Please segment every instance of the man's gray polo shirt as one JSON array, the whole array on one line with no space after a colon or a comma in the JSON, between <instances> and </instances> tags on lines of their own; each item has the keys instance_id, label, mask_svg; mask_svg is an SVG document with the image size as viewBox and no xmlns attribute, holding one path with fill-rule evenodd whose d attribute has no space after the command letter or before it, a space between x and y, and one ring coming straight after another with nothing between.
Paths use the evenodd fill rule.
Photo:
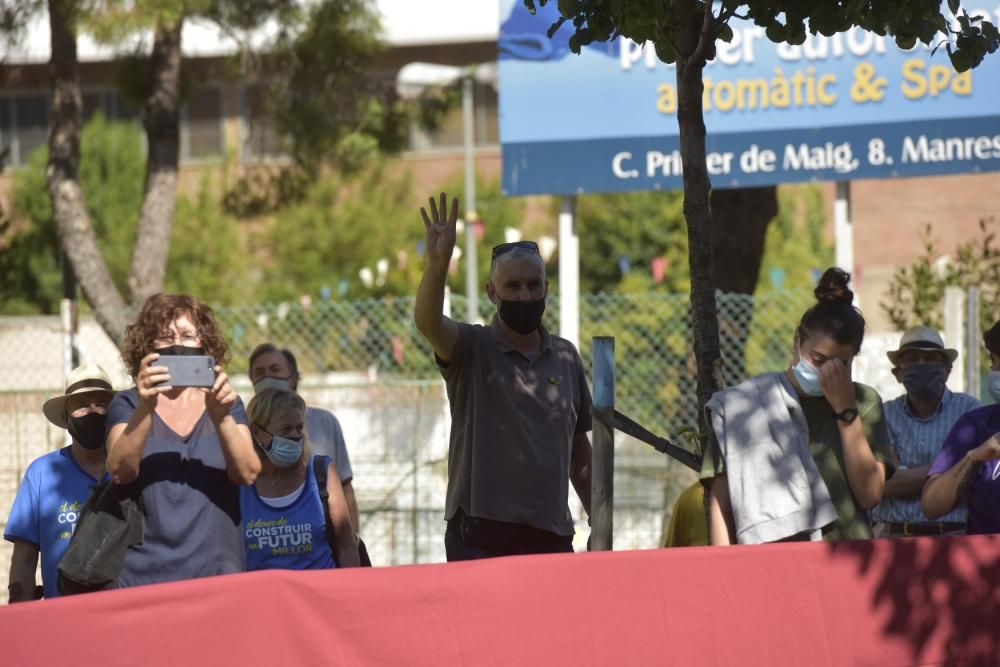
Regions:
<instances>
[{"instance_id":1,"label":"man's gray polo shirt","mask_svg":"<svg viewBox=\"0 0 1000 667\"><path fill-rule=\"evenodd\" d=\"M459 323L459 336L449 364L439 366L446 383L452 418L449 453L446 519L451 519L460 508L470 516L528 525L563 535L573 535L574 527L568 505L569 471L574 435L591 431L591 397L581 358L572 343L542 329L542 350L532 359L513 348L502 333L496 316L488 327Z\"/></svg>"},{"instance_id":2,"label":"man's gray polo shirt","mask_svg":"<svg viewBox=\"0 0 1000 667\"><path fill-rule=\"evenodd\" d=\"M305 427L313 453L329 456L334 464L339 474L342 484L346 484L354 478L345 441L340 423L336 416L328 410L307 406L305 416Z\"/></svg>"}]
</instances>

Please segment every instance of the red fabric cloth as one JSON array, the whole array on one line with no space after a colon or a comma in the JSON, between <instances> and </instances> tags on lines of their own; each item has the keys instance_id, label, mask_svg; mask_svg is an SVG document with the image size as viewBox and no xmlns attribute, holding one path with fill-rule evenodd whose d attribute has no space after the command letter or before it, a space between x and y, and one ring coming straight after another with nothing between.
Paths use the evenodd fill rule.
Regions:
<instances>
[{"instance_id":1,"label":"red fabric cloth","mask_svg":"<svg viewBox=\"0 0 1000 667\"><path fill-rule=\"evenodd\" d=\"M335 571L252 573L21 604L0 609L4 665L300 665L311 664L366 665L829 665L996 664L1000 657L1000 535L685 549L524 557L451 564Z\"/></svg>"}]
</instances>

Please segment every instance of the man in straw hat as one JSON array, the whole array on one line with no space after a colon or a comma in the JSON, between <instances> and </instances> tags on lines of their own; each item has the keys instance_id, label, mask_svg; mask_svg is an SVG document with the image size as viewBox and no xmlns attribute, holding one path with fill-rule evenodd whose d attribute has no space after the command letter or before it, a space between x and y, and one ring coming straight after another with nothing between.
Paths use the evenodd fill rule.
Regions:
<instances>
[{"instance_id":1,"label":"man in straw hat","mask_svg":"<svg viewBox=\"0 0 1000 667\"><path fill-rule=\"evenodd\" d=\"M898 349L886 353L893 365L892 373L906 390L905 394L885 404L885 415L892 445L899 460L896 474L885 484L882 502L872 512L876 535L883 537L922 535L960 534L965 532L966 510L964 503L934 521L929 520L921 510L920 497L930 466L955 422L964 414L980 406L979 400L966 394L952 392L945 386L958 352L946 347L940 334L934 329L919 325L904 332Z\"/></svg>"},{"instance_id":2,"label":"man in straw hat","mask_svg":"<svg viewBox=\"0 0 1000 667\"><path fill-rule=\"evenodd\" d=\"M86 365L75 369L70 373L64 394L50 399L44 403L42 410L46 418L57 427L68 430L73 439L71 445L43 455L30 464L20 485L6 525L4 538L14 544L9 577L9 599L10 603L57 596L57 566L69 543L80 511L90 491L104 476L106 409L114 394L112 384L106 373L98 366ZM40 554L42 561L42 592L36 590L35 573Z\"/></svg>"}]
</instances>

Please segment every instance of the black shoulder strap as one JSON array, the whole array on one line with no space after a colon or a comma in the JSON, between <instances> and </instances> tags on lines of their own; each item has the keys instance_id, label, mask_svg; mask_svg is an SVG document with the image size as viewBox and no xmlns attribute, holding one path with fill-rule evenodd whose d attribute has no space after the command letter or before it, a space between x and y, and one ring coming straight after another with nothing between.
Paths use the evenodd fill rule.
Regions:
<instances>
[{"instance_id":1,"label":"black shoulder strap","mask_svg":"<svg viewBox=\"0 0 1000 667\"><path fill-rule=\"evenodd\" d=\"M327 483L328 479L327 472L328 467L331 461L330 457L322 455L317 455L313 457L313 466L314 476L316 481L324 515L327 540L330 547L335 555L337 552L337 545L336 536L329 512L329 493L327 487Z\"/></svg>"}]
</instances>

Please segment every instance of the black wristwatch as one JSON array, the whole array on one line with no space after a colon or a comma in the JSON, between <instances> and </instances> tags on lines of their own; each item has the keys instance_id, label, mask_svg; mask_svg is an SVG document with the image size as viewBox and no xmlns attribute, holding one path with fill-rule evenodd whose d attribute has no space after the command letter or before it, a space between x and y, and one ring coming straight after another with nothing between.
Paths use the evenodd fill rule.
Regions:
<instances>
[{"instance_id":1,"label":"black wristwatch","mask_svg":"<svg viewBox=\"0 0 1000 667\"><path fill-rule=\"evenodd\" d=\"M849 424L853 422L859 415L857 408L848 408L838 413L833 413L833 415L836 419Z\"/></svg>"}]
</instances>

